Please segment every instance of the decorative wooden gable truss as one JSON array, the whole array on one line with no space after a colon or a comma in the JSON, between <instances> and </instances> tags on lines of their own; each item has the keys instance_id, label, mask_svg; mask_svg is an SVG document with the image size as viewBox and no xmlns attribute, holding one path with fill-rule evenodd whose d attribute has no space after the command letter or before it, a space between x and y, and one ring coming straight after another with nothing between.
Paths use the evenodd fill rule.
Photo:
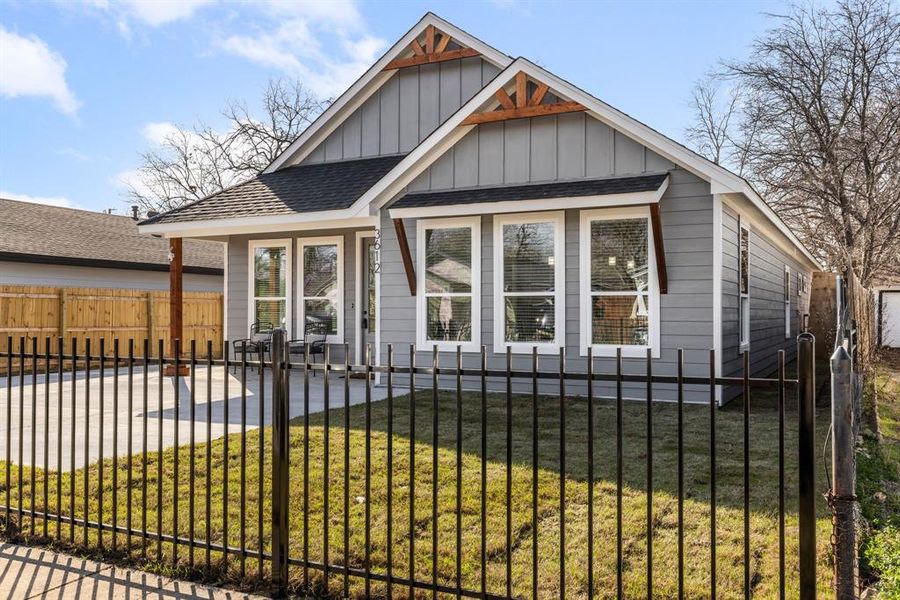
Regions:
<instances>
[{"instance_id":1,"label":"decorative wooden gable truss","mask_svg":"<svg viewBox=\"0 0 900 600\"><path fill-rule=\"evenodd\" d=\"M480 56L480 52L472 48L462 46L461 44L455 43L455 48L449 49L452 39L450 34L439 31L433 25L429 25L425 28L422 41L415 37L408 47L413 55L407 57L394 59L385 66L383 70L388 71L417 65L430 64L470 57Z\"/></svg>"},{"instance_id":2,"label":"decorative wooden gable truss","mask_svg":"<svg viewBox=\"0 0 900 600\"><path fill-rule=\"evenodd\" d=\"M586 107L577 102L560 100L545 102L549 88L546 83L530 80L522 70L515 75L515 87L512 97L504 87L499 88L495 94L495 98L498 105L494 110L471 114L462 121L460 125L472 125L556 114L586 111Z\"/></svg>"}]
</instances>

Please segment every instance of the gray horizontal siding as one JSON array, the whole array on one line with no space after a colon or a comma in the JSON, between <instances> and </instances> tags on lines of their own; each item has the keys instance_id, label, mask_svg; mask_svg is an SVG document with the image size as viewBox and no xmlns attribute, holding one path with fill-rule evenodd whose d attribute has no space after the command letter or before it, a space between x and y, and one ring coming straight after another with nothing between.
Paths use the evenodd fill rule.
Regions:
<instances>
[{"instance_id":1,"label":"gray horizontal siding","mask_svg":"<svg viewBox=\"0 0 900 600\"><path fill-rule=\"evenodd\" d=\"M147 290L168 290L170 285L168 271L145 271L130 269L117 269L64 265L55 265L0 261L0 284L19 285L39 285L43 286L105 288ZM219 275L206 275L186 273L183 276L183 287L185 291L204 291L221 292L223 288L223 277Z\"/></svg>"},{"instance_id":2,"label":"gray horizontal siding","mask_svg":"<svg viewBox=\"0 0 900 600\"><path fill-rule=\"evenodd\" d=\"M295 338L302 337L299 320L299 305L297 299L300 284L297 280L297 239L305 237L317 237L342 236L344 245L344 300L343 304L344 322L344 343L348 344L352 354L355 348L355 305L356 273L355 256L356 230L346 229L287 232L275 234L267 234L231 236L228 241L228 280L226 319L226 339L230 340L246 338L249 333L249 294L248 255L249 241L253 239L275 239L290 238L293 242L291 250L292 262L291 282L292 292L291 336ZM336 361L343 361L343 352L338 344L334 344L331 354Z\"/></svg>"},{"instance_id":3,"label":"gray horizontal siding","mask_svg":"<svg viewBox=\"0 0 900 600\"><path fill-rule=\"evenodd\" d=\"M685 373L702 376L708 372L708 353L712 345L712 199L707 185L685 170L672 170L671 183L661 202L661 216L669 280L669 293L661 296L661 357L654 361L654 372L674 374L677 362L677 349L685 350ZM395 345L396 364L408 364L409 345L416 342L416 299L410 294L394 228L386 211L382 211L382 252L380 325L382 359L386 360L388 344ZM580 335L579 260L580 210L567 210L565 215L566 305L566 335L567 369L584 371L586 360L579 355ZM482 247L481 334L491 368L503 368L506 356L495 352L493 345L494 318L493 309L493 222L491 216L482 216ZM408 243L414 259L416 251L416 221L408 218L405 222ZM644 368L644 360L625 359L625 372L642 373ZM514 369L530 369L531 355L513 355ZM540 356L541 370L558 370L558 357ZM673 399L675 395L673 387L659 385L654 392L658 399ZM614 359L596 359L595 369L611 372L615 369ZM705 401L708 397L706 390L688 390L688 400ZM643 386L626 386L625 395L641 397L646 393ZM416 354L418 364L431 364L429 351ZM453 364L453 353L441 353L439 360L444 364ZM553 394L559 386L545 381L541 391ZM465 364L477 366L478 354L466 354ZM614 390L607 386L598 386L598 394L611 394ZM520 382L515 389L528 392L530 383ZM492 389L502 389L504 382L491 382ZM585 392L573 384L568 390L572 393ZM467 381L466 387L477 388L479 381Z\"/></svg>"},{"instance_id":4,"label":"gray horizontal siding","mask_svg":"<svg viewBox=\"0 0 900 600\"><path fill-rule=\"evenodd\" d=\"M753 376L770 376L777 368L777 351L784 349L787 363L795 359L796 353L796 337L802 322L802 315L808 311L809 292L801 296L798 292L798 274L805 274L811 283L811 270L781 250L765 233L750 225L749 290L750 314L750 369ZM742 356L740 350L738 266L738 215L730 206L722 205L722 367L725 376L739 374L742 370ZM789 338L785 337L783 278L785 264L790 268L791 329ZM739 394L739 390L731 389L725 392L726 400ZM742 224L749 225L745 219Z\"/></svg>"},{"instance_id":5,"label":"gray horizontal siding","mask_svg":"<svg viewBox=\"0 0 900 600\"><path fill-rule=\"evenodd\" d=\"M419 191L573 179L667 171L675 167L672 163L612 128L583 113L571 113L481 125L474 129L414 180L409 187L409 191ZM698 180L692 184L702 186L702 182Z\"/></svg>"},{"instance_id":6,"label":"gray horizontal siding","mask_svg":"<svg viewBox=\"0 0 900 600\"><path fill-rule=\"evenodd\" d=\"M311 163L409 152L478 91L500 71L493 65L477 56L435 64L401 68L305 158L303 162Z\"/></svg>"}]
</instances>

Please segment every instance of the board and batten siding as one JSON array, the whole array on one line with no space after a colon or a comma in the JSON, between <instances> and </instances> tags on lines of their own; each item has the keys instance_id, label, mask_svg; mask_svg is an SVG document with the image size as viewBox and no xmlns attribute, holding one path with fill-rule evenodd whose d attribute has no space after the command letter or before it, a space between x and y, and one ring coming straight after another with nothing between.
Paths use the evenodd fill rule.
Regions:
<instances>
[{"instance_id":1,"label":"board and batten siding","mask_svg":"<svg viewBox=\"0 0 900 600\"><path fill-rule=\"evenodd\" d=\"M302 338L299 320L299 306L298 301L299 283L297 279L298 269L298 240L305 237L343 237L343 256L344 300L343 304L344 324L344 343L348 344L352 358L355 346L355 296L356 278L355 249L357 228L330 230L284 232L269 234L230 236L227 243L228 260L227 295L227 304L225 318L225 331L227 340L234 340L248 337L249 333L250 290L249 285L249 241L256 239L291 239L291 271L290 275L291 287L291 325L290 338ZM332 358L336 361L343 361L344 355L339 343L332 346Z\"/></svg>"},{"instance_id":2,"label":"board and batten siding","mask_svg":"<svg viewBox=\"0 0 900 600\"><path fill-rule=\"evenodd\" d=\"M409 184L410 192L566 180L667 171L676 167L671 162L603 123L583 113L570 113L480 125L467 134Z\"/></svg>"},{"instance_id":3,"label":"board and batten siding","mask_svg":"<svg viewBox=\"0 0 900 600\"><path fill-rule=\"evenodd\" d=\"M673 169L669 187L661 202L663 233L669 277L669 294L661 294L661 355L654 362L654 372L658 374L675 374L678 347L685 349L685 375L702 375L708 373L708 352L713 343L712 320L712 198L708 184L682 169ZM381 357L386 361L388 344L393 344L396 365L408 365L409 347L416 340L416 299L410 294L395 231L386 209L381 214L382 241L381 260ZM579 239L580 210L565 210L565 284L567 369L584 372L587 360L580 354ZM489 368L504 368L505 350L494 351L493 342L494 321L493 268L494 253L492 216L481 217L481 340L487 351ZM416 219L405 219L407 238L414 260L416 255ZM624 359L624 373L644 373L644 359ZM513 354L513 367L517 370L531 369L531 354ZM559 370L559 361L557 356L541 355L539 361L541 370ZM653 397L670 400L675 398L674 386L657 385ZM615 360L610 358L597 358L595 364L595 371L615 372ZM645 397L645 386L625 385L625 396L637 398ZM687 389L686 399L699 402L708 400L708 391ZM464 364L475 368L480 360L477 353L464 353ZM431 365L430 351L419 351L416 356L417 364ZM558 392L558 384L544 380L540 391L550 394ZM515 391L530 392L530 381L513 382ZM454 353L439 354L440 364L454 365ZM598 383L595 388L598 394L611 395L615 388ZM574 394L584 393L584 387L569 383L568 392ZM505 381L492 381L489 388L496 391L504 389ZM479 381L464 381L465 388L478 389ZM551 200L545 210L553 210ZM451 386L455 383L449 379L444 384Z\"/></svg>"},{"instance_id":4,"label":"board and batten siding","mask_svg":"<svg viewBox=\"0 0 900 600\"><path fill-rule=\"evenodd\" d=\"M784 349L786 363L796 358L796 337L800 332L803 314L808 312L812 275L811 269L781 249L749 220L741 220L742 225L749 229L750 366L751 376L768 376L777 370L777 351ZM738 261L739 251L739 216L737 211L726 203L722 207L722 372L726 377L742 373L742 354L740 350ZM785 336L783 281L785 265L790 268L791 329L789 337ZM806 275L808 283L807 292L798 295L798 274ZM739 394L741 390L732 388L724 390L723 399L727 400Z\"/></svg>"},{"instance_id":5,"label":"board and batten siding","mask_svg":"<svg viewBox=\"0 0 900 600\"><path fill-rule=\"evenodd\" d=\"M389 79L304 159L303 163L316 163L409 152L499 73L498 67L478 57L461 59L400 69Z\"/></svg>"}]
</instances>

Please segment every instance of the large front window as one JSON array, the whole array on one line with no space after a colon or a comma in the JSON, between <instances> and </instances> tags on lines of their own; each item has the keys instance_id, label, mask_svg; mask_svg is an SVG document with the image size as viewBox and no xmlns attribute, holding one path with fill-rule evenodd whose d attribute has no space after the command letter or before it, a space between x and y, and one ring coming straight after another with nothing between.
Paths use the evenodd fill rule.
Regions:
<instances>
[{"instance_id":1,"label":"large front window","mask_svg":"<svg viewBox=\"0 0 900 600\"><path fill-rule=\"evenodd\" d=\"M476 349L480 342L480 256L479 247L480 229L478 219L466 219L421 221L417 229L417 246L420 296L418 302L418 343L425 348L437 345L446 349L455 349L459 344L469 351Z\"/></svg>"},{"instance_id":2,"label":"large front window","mask_svg":"<svg viewBox=\"0 0 900 600\"><path fill-rule=\"evenodd\" d=\"M495 331L494 344L497 351L509 346L516 351L529 352L536 346L543 351L556 351L564 340L565 309L564 302L564 218L562 213L500 216L495 217L494 237L495 283L495 309L494 313Z\"/></svg>"},{"instance_id":3,"label":"large front window","mask_svg":"<svg viewBox=\"0 0 900 600\"><path fill-rule=\"evenodd\" d=\"M254 331L263 331L278 327L288 329L290 312L289 305L289 281L290 263L289 258L290 240L250 241L251 269L251 286L252 308L250 325L255 325Z\"/></svg>"},{"instance_id":4,"label":"large front window","mask_svg":"<svg viewBox=\"0 0 900 600\"><path fill-rule=\"evenodd\" d=\"M300 272L298 278L300 285L300 317L306 335L324 335L334 340L340 340L342 336L342 295L343 286L342 268L343 240L339 237L333 238L303 238L299 239L300 251Z\"/></svg>"},{"instance_id":5,"label":"large front window","mask_svg":"<svg viewBox=\"0 0 900 600\"><path fill-rule=\"evenodd\" d=\"M582 215L582 349L590 345L602 355L614 354L616 347L623 347L623 355L644 355L648 347L658 354L658 338L659 302L651 227L647 209L631 210L585 211Z\"/></svg>"}]
</instances>

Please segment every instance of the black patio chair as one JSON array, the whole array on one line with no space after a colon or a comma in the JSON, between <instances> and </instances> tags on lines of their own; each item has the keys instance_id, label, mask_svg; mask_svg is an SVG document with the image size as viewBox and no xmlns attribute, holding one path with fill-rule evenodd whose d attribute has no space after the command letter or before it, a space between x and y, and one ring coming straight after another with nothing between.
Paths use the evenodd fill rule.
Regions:
<instances>
[{"instance_id":1,"label":"black patio chair","mask_svg":"<svg viewBox=\"0 0 900 600\"><path fill-rule=\"evenodd\" d=\"M327 341L328 332L331 328L331 319L320 319L315 321L311 320L307 322L303 338L288 341L289 355L303 357L308 347L308 351L311 363L315 363L315 356L318 355L322 357L323 363ZM313 377L317 374L313 369Z\"/></svg>"},{"instance_id":2,"label":"black patio chair","mask_svg":"<svg viewBox=\"0 0 900 600\"><path fill-rule=\"evenodd\" d=\"M246 351L248 358L255 354L257 360L261 360L265 353L269 351L273 327L271 323L264 321L258 321L250 325L250 337L233 341L233 348L235 359L239 360ZM234 369L238 365L233 365Z\"/></svg>"}]
</instances>

